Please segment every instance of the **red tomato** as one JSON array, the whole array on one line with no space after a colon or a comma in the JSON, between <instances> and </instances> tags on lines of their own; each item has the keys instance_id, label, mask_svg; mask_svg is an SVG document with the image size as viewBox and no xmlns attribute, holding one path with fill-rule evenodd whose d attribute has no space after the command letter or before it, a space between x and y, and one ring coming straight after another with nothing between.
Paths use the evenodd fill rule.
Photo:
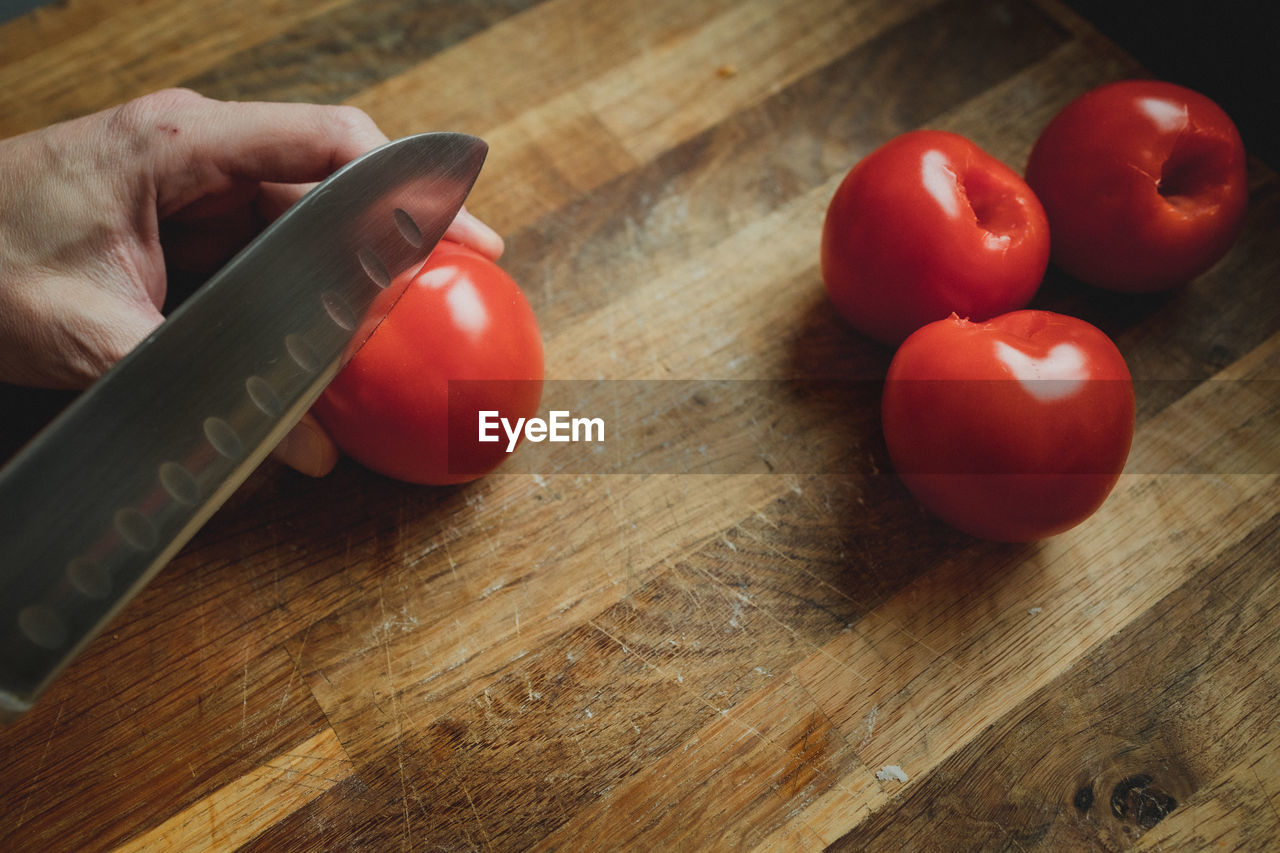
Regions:
<instances>
[{"instance_id":1,"label":"red tomato","mask_svg":"<svg viewBox=\"0 0 1280 853\"><path fill-rule=\"evenodd\" d=\"M1027 179L1042 201L1051 223L1053 260L1067 272L1092 284L1126 292L1152 292L1185 283L1208 269L1225 254L1242 230L1248 195L1245 152L1239 133L1229 117L1211 99L1171 83L1135 79L1111 84L1090 91L1066 106L1043 130L1028 160Z\"/></svg>"},{"instance_id":2,"label":"red tomato","mask_svg":"<svg viewBox=\"0 0 1280 853\"><path fill-rule=\"evenodd\" d=\"M1003 315L981 324L955 316L923 326L903 343L891 362L883 392L882 423L891 460L904 483L926 508L957 528L980 537L1004 541L1032 541L1066 530L1093 514L1111 491L1126 461L1133 432L1135 408L1131 378L1122 356L1106 335L1082 320L1049 312L1026 310Z\"/></svg>"},{"instance_id":3,"label":"red tomato","mask_svg":"<svg viewBox=\"0 0 1280 853\"><path fill-rule=\"evenodd\" d=\"M506 441L479 443L478 412L493 409L513 421L534 416L538 411L544 367L542 345L534 314L516 283L498 266L473 250L451 242L441 242L422 266L397 304L323 394L312 411L344 452L371 469L405 481L428 484L451 484L475 479L500 464L506 456ZM471 425L468 431L456 430L471 441L448 443L450 421ZM455 380L487 380L460 384Z\"/></svg>"},{"instance_id":4,"label":"red tomato","mask_svg":"<svg viewBox=\"0 0 1280 853\"><path fill-rule=\"evenodd\" d=\"M855 328L882 342L896 344L925 323L945 318L951 311L981 320L1025 306L1037 290L1049 260L1049 229L1041 204L1019 175L960 135L938 131L915 131L896 137L860 161L842 181L827 210L822 238L821 263L825 286L836 308Z\"/></svg>"}]
</instances>

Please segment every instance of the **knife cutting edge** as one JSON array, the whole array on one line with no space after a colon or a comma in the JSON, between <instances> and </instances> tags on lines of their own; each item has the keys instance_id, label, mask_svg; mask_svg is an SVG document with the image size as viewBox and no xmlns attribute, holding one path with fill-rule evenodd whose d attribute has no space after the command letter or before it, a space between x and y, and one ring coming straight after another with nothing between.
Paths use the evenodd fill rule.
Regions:
<instances>
[{"instance_id":1,"label":"knife cutting edge","mask_svg":"<svg viewBox=\"0 0 1280 853\"><path fill-rule=\"evenodd\" d=\"M0 470L0 720L11 721L23 714L61 670L181 548L291 428L401 296L415 267L430 253L456 215L480 171L488 148L480 139L457 133L426 133L393 141L342 167L281 216L182 305L160 327L86 391Z\"/></svg>"}]
</instances>

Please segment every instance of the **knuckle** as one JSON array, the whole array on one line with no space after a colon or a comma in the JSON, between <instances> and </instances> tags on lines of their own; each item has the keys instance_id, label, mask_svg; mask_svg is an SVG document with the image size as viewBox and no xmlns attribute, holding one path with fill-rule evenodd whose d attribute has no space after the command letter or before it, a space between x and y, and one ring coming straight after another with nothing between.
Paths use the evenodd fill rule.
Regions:
<instances>
[{"instance_id":1,"label":"knuckle","mask_svg":"<svg viewBox=\"0 0 1280 853\"><path fill-rule=\"evenodd\" d=\"M148 99L163 106L184 105L203 100L203 96L190 88L182 87L169 87L150 93L141 99Z\"/></svg>"},{"instance_id":2,"label":"knuckle","mask_svg":"<svg viewBox=\"0 0 1280 853\"><path fill-rule=\"evenodd\" d=\"M174 128L179 114L204 98L193 90L175 87L163 89L135 98L116 107L108 113L108 122L113 131L134 139L143 138L159 130Z\"/></svg>"},{"instance_id":3,"label":"knuckle","mask_svg":"<svg viewBox=\"0 0 1280 853\"><path fill-rule=\"evenodd\" d=\"M348 105L339 105L328 108L328 122L334 126L346 137L358 139L377 133L376 125L368 114L356 107Z\"/></svg>"}]
</instances>

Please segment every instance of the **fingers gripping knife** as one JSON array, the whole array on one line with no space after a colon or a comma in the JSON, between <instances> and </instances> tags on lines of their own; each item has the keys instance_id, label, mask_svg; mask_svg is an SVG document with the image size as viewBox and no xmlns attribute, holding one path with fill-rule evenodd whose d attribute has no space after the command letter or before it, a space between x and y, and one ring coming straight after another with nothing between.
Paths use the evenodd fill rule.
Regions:
<instances>
[{"instance_id":1,"label":"fingers gripping knife","mask_svg":"<svg viewBox=\"0 0 1280 853\"><path fill-rule=\"evenodd\" d=\"M429 254L459 210L488 151L483 141L460 134L430 133L394 141L343 167L292 207L34 439L0 473L0 720L21 715L57 674L194 534L290 429L397 300L408 282L407 272Z\"/></svg>"}]
</instances>

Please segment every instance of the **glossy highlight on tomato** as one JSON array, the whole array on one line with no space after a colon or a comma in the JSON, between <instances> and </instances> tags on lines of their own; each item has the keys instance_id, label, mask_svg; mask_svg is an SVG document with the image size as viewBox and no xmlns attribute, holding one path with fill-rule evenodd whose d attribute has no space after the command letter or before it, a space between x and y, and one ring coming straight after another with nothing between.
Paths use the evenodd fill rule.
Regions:
<instances>
[{"instance_id":1,"label":"glossy highlight on tomato","mask_svg":"<svg viewBox=\"0 0 1280 853\"><path fill-rule=\"evenodd\" d=\"M1068 104L1043 130L1029 157L1025 176L1045 207L1052 231L1052 258L1062 269L1091 284L1123 292L1153 292L1183 284L1203 273L1225 255L1243 228L1248 194L1245 150L1235 125L1222 109L1205 96L1175 84L1151 80L1127 80L1098 87Z\"/></svg>"},{"instance_id":2,"label":"glossy highlight on tomato","mask_svg":"<svg viewBox=\"0 0 1280 853\"><path fill-rule=\"evenodd\" d=\"M476 425L480 410L497 411L511 419L532 417L538 412L544 368L542 343L534 314L516 282L493 262L465 246L444 241L435 248L392 310L317 401L313 412L344 453L373 470L404 481L438 485L466 482L491 471L508 456L502 443L479 443L477 427L465 433L471 440L449 444L450 420Z\"/></svg>"},{"instance_id":3,"label":"glossy highlight on tomato","mask_svg":"<svg viewBox=\"0 0 1280 853\"><path fill-rule=\"evenodd\" d=\"M825 287L834 305L852 326L880 342L897 344L922 325L956 313L976 319L985 319L1026 306L1038 288L1048 263L1050 240L1048 224L1040 203L1020 175L964 137L949 132L922 130L906 133L887 142L856 164L841 182L826 212L821 243L821 267Z\"/></svg>"},{"instance_id":4,"label":"glossy highlight on tomato","mask_svg":"<svg viewBox=\"0 0 1280 853\"><path fill-rule=\"evenodd\" d=\"M1132 381L1123 357L1106 334L1080 319L1044 311L1022 310L977 323L953 316L922 327L904 342L890 363L882 398L882 425L890 457L904 484L927 509L951 525L979 537L1003 541L1032 541L1059 533L1080 523L1098 509L1114 486L1126 462L1133 434L1135 408Z\"/></svg>"}]
</instances>

